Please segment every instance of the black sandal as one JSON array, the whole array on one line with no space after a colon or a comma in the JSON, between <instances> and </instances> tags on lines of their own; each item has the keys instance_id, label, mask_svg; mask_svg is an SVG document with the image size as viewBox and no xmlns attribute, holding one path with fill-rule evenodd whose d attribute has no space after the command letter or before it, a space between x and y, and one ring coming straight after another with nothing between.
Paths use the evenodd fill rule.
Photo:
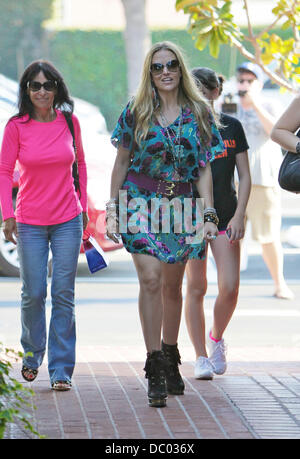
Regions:
<instances>
[{"instance_id":1,"label":"black sandal","mask_svg":"<svg viewBox=\"0 0 300 459\"><path fill-rule=\"evenodd\" d=\"M71 389L72 385L70 381L66 381L58 380L59 381L54 381L51 386L52 386L52 389L58 391L67 391Z\"/></svg>"},{"instance_id":2,"label":"black sandal","mask_svg":"<svg viewBox=\"0 0 300 459\"><path fill-rule=\"evenodd\" d=\"M33 369L29 368L24 365L22 367L21 373L24 379L28 382L33 382L36 378L38 374L38 369ZM27 372L27 376L26 374Z\"/></svg>"}]
</instances>

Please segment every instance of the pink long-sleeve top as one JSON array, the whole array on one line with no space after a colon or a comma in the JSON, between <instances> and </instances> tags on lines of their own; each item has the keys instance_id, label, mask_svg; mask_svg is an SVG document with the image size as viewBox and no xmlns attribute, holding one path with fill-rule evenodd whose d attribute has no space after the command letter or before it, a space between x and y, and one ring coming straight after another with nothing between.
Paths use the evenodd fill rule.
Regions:
<instances>
[{"instance_id":1,"label":"pink long-sleeve top","mask_svg":"<svg viewBox=\"0 0 300 459\"><path fill-rule=\"evenodd\" d=\"M14 216L17 222L36 225L50 225L62 223L74 218L83 211L87 211L87 174L79 122L76 116L72 114L77 152L79 178L81 198L75 190L72 174L72 165L75 159L72 137L66 121L61 111L56 110L56 119L50 122L43 123L32 119L28 121L28 115L10 120L5 127L0 156L0 197L3 221ZM19 174L20 174L16 208L14 213L12 198L13 173L17 162Z\"/></svg>"}]
</instances>

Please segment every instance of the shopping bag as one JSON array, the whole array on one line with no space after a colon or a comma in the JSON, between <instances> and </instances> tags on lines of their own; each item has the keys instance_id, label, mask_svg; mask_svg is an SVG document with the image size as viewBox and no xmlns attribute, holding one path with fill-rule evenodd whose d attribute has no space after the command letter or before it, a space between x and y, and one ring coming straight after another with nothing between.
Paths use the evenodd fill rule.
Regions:
<instances>
[{"instance_id":1,"label":"shopping bag","mask_svg":"<svg viewBox=\"0 0 300 459\"><path fill-rule=\"evenodd\" d=\"M108 265L108 261L103 250L99 245L95 239L90 235L86 236L86 234L83 239L83 245L89 269L92 274L98 271L107 267Z\"/></svg>"}]
</instances>

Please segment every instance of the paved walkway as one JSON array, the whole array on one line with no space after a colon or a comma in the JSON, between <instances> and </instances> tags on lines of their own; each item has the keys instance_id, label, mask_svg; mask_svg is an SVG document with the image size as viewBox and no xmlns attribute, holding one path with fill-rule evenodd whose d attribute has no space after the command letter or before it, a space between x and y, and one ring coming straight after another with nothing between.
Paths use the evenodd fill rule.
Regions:
<instances>
[{"instance_id":1,"label":"paved walkway","mask_svg":"<svg viewBox=\"0 0 300 459\"><path fill-rule=\"evenodd\" d=\"M34 413L34 423L39 432L50 439L159 439L163 441L189 439L189 443L198 439L300 439L300 377L299 348L285 350L281 347L267 348L234 348L229 350L229 367L225 375L215 377L213 381L198 381L193 378L193 352L191 347L180 348L183 362L181 370L186 386L185 394L181 396L169 396L167 407L158 409L148 407L146 393L148 381L144 378L143 365L144 348L137 347L120 347L90 346L78 348L78 360L73 381L73 389L69 392L58 393L49 389L49 381L45 363L41 368L38 378L31 386L35 393L33 402L36 406ZM6 438L17 439L26 437L17 425L13 425L6 431ZM21 380L19 376L20 363L14 369L17 378Z\"/></svg>"}]
</instances>

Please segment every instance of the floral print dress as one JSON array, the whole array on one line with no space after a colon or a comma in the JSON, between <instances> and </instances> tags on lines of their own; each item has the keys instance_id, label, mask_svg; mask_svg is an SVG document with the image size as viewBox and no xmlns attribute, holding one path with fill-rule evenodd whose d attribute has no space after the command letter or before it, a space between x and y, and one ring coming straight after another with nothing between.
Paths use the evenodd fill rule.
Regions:
<instances>
[{"instance_id":1,"label":"floral print dress","mask_svg":"<svg viewBox=\"0 0 300 459\"><path fill-rule=\"evenodd\" d=\"M205 242L202 237L196 237L195 229L199 222L196 218L196 200L192 198L192 192L170 199L170 205L163 206L167 198L160 194L144 189L129 181L127 176L121 190L122 198L119 202L119 229L125 248L131 253L151 255L166 263L186 262L190 258L202 259L205 255ZM166 128L162 128L156 117L151 123L146 139L137 145L133 138L134 118L129 103L123 111L113 132L111 138L112 143L116 148L120 145L132 152L132 160L128 171L143 174L155 179L160 179L172 182L176 181L193 183L199 179L200 170L209 161L224 150L224 143L211 117L212 140L208 147L202 142L196 120L191 110L187 106L182 110L182 114ZM182 147L179 159L174 163L174 157L171 153L170 138L176 145L176 139ZM192 208L191 213L187 210L183 210L185 205L188 209ZM175 137L180 131L180 139Z\"/></svg>"}]
</instances>

